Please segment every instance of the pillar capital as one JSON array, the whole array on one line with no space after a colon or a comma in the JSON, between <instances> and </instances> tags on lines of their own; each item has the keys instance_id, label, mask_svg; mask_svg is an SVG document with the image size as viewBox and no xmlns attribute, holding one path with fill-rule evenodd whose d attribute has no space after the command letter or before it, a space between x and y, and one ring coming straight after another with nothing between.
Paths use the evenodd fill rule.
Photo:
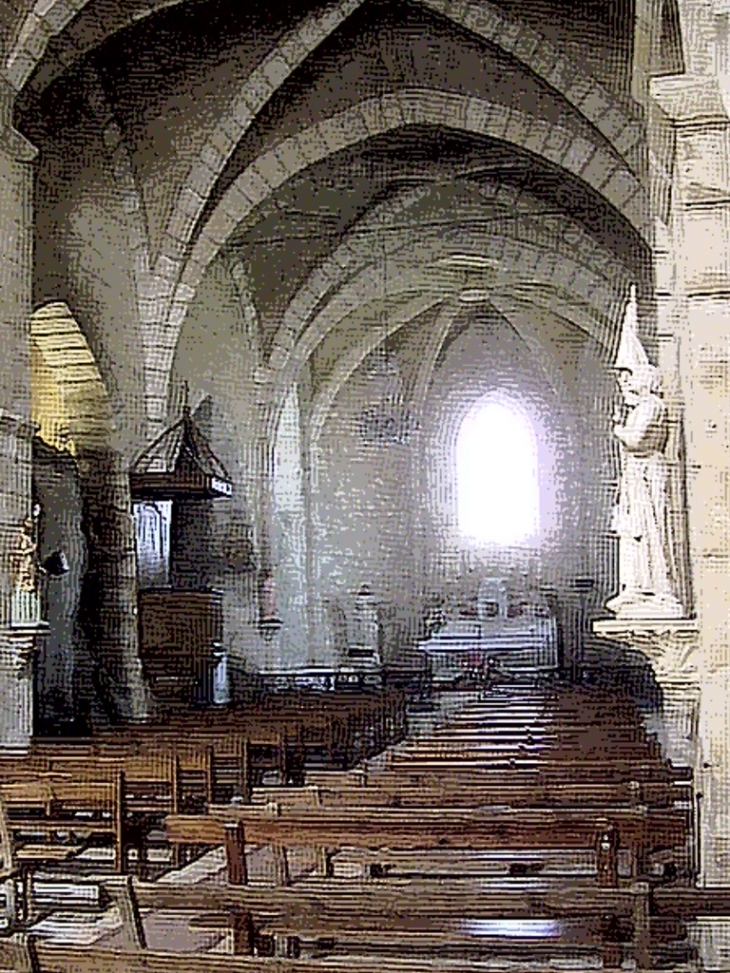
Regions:
<instances>
[{"instance_id":1,"label":"pillar capital","mask_svg":"<svg viewBox=\"0 0 730 973\"><path fill-rule=\"evenodd\" d=\"M658 683L662 686L684 686L690 692L698 688L701 681L700 642L700 629L697 620L692 619L644 620L599 620L592 624L596 635L624 644L641 652L651 663Z\"/></svg>"},{"instance_id":2,"label":"pillar capital","mask_svg":"<svg viewBox=\"0 0 730 973\"><path fill-rule=\"evenodd\" d=\"M653 99L676 126L688 126L700 123L724 126L730 124L730 116L720 80L714 75L679 75L654 78L650 84L650 91Z\"/></svg>"}]
</instances>

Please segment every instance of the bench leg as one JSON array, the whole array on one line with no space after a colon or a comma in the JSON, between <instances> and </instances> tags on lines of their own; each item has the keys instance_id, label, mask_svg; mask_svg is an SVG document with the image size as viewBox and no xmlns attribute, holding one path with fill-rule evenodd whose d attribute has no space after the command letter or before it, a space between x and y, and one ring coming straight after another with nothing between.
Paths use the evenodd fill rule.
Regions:
<instances>
[{"instance_id":1,"label":"bench leg","mask_svg":"<svg viewBox=\"0 0 730 973\"><path fill-rule=\"evenodd\" d=\"M236 824L227 824L225 828L225 844L228 872L228 880L231 885L244 885L248 883L247 864L245 850L245 834L243 824L240 822Z\"/></svg>"},{"instance_id":2,"label":"bench leg","mask_svg":"<svg viewBox=\"0 0 730 973\"><path fill-rule=\"evenodd\" d=\"M20 875L21 881L21 920L26 926L33 922L34 913L32 871L30 867L21 867L21 871Z\"/></svg>"},{"instance_id":3,"label":"bench leg","mask_svg":"<svg viewBox=\"0 0 730 973\"><path fill-rule=\"evenodd\" d=\"M233 943L233 953L237 955L246 955L253 956L255 952L256 932L251 912L234 913L231 917L231 923Z\"/></svg>"},{"instance_id":4,"label":"bench leg","mask_svg":"<svg viewBox=\"0 0 730 973\"><path fill-rule=\"evenodd\" d=\"M150 868L148 848L146 837L144 834L140 834L138 842L138 849L137 868L140 879L145 880L149 880Z\"/></svg>"},{"instance_id":5,"label":"bench leg","mask_svg":"<svg viewBox=\"0 0 730 973\"><path fill-rule=\"evenodd\" d=\"M602 822L597 826L595 843L597 876L599 885L603 887L618 887L618 856L619 838L617 829L607 822Z\"/></svg>"},{"instance_id":6,"label":"bench leg","mask_svg":"<svg viewBox=\"0 0 730 973\"><path fill-rule=\"evenodd\" d=\"M131 876L127 876L108 886L112 899L119 909L122 925L122 933L126 949L137 950L147 949L146 937Z\"/></svg>"},{"instance_id":7,"label":"bench leg","mask_svg":"<svg viewBox=\"0 0 730 973\"><path fill-rule=\"evenodd\" d=\"M274 937L275 951L276 958L288 959L297 958L300 953L300 945L297 937L284 935Z\"/></svg>"},{"instance_id":8,"label":"bench leg","mask_svg":"<svg viewBox=\"0 0 730 973\"><path fill-rule=\"evenodd\" d=\"M622 963L622 949L620 944L616 943L605 943L601 949L602 961L604 970L610 969L615 970L620 968Z\"/></svg>"},{"instance_id":9,"label":"bench leg","mask_svg":"<svg viewBox=\"0 0 730 973\"><path fill-rule=\"evenodd\" d=\"M634 932L634 956L636 964L638 970L644 970L651 969L652 965L651 935L650 926L649 884L645 883L637 883L632 890L635 895L632 919Z\"/></svg>"},{"instance_id":10,"label":"bench leg","mask_svg":"<svg viewBox=\"0 0 730 973\"><path fill-rule=\"evenodd\" d=\"M332 878L334 873L332 857L327 848L320 846L315 849L316 857L316 873L318 877L327 878Z\"/></svg>"},{"instance_id":11,"label":"bench leg","mask_svg":"<svg viewBox=\"0 0 730 973\"><path fill-rule=\"evenodd\" d=\"M126 844L123 832L117 832L114 837L114 869L117 875L125 874L126 869Z\"/></svg>"},{"instance_id":12,"label":"bench leg","mask_svg":"<svg viewBox=\"0 0 730 973\"><path fill-rule=\"evenodd\" d=\"M275 881L278 886L287 887L291 885L291 878L287 850L283 845L272 846L272 850L274 861Z\"/></svg>"},{"instance_id":13,"label":"bench leg","mask_svg":"<svg viewBox=\"0 0 730 973\"><path fill-rule=\"evenodd\" d=\"M18 921L17 880L14 876L4 881L5 915L8 931L12 931L17 927Z\"/></svg>"}]
</instances>

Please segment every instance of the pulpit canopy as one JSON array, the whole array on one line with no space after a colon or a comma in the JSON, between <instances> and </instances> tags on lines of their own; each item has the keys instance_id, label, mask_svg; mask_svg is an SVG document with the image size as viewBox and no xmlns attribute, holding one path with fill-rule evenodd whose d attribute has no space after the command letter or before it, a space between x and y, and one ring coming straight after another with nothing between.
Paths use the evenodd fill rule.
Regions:
<instances>
[{"instance_id":1,"label":"pulpit canopy","mask_svg":"<svg viewBox=\"0 0 730 973\"><path fill-rule=\"evenodd\" d=\"M139 457L130 470L130 487L133 501L190 500L204 500L232 496L231 479L221 462L217 459L202 433L195 423L188 407L184 407L182 418L154 441Z\"/></svg>"}]
</instances>

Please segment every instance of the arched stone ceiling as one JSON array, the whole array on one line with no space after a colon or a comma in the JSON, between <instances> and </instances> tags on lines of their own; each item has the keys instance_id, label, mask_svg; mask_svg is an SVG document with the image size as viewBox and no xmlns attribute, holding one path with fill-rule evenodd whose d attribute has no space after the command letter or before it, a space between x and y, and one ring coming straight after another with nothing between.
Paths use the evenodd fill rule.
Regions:
<instances>
[{"instance_id":1,"label":"arched stone ceiling","mask_svg":"<svg viewBox=\"0 0 730 973\"><path fill-rule=\"evenodd\" d=\"M470 224L521 217L525 239L541 237L549 250L557 249L569 256L575 252L601 269L608 280L630 274L641 276L643 254L634 237L621 233L597 199L556 170L537 165L534 158L485 139L471 139L442 127L419 126L371 140L356 150L346 150L296 176L272 196L271 204L254 209L233 235L228 245L248 267L249 278L259 310L271 321L281 321L291 298L306 280L321 292L342 272L340 268L370 259L374 248L382 253L385 238L410 227L415 243L422 228L456 225L457 218ZM292 330L286 317L280 328Z\"/></svg>"},{"instance_id":2,"label":"arched stone ceiling","mask_svg":"<svg viewBox=\"0 0 730 973\"><path fill-rule=\"evenodd\" d=\"M584 318L588 330L615 320L624 286L633 269L610 256L578 221L533 193L524 182L501 182L498 167L466 180L451 180L447 172L440 181L390 186L390 193L377 195L367 212L342 235L340 230L317 237L317 228L306 230L305 197L311 200L315 218L320 201L315 183L298 186L292 223L285 219L292 198L279 197L276 227L263 226L275 235L248 231L239 233L233 246L241 263L247 267L252 296L278 332L273 338L270 330L265 344L273 364L293 348L318 307L338 294L357 273L364 279L362 295L371 299L384 284L389 262L422 261L426 242L434 236L449 244L444 255L460 253L470 240L477 257L489 256L489 272L483 281L476 272L436 266L430 270L428 288L441 287L446 294L461 286L495 286L501 267L515 283L525 287L544 281L555 285L549 296L563 301L577 313L588 292L576 273L576 260L593 279L590 298L597 311L592 325ZM301 250L294 248L295 271L290 280L283 252L302 229ZM268 271L274 261L280 270L280 279L272 290ZM574 292L569 291L572 278L577 282ZM363 273L365 267L379 267Z\"/></svg>"},{"instance_id":3,"label":"arched stone ceiling","mask_svg":"<svg viewBox=\"0 0 730 973\"><path fill-rule=\"evenodd\" d=\"M421 299L429 306L458 298L463 289L462 275L445 270L439 274L439 259L449 254L449 242L437 238L423 241L418 253L421 263L393 261L386 276L384 266L365 266L326 301L317 304L317 310L288 356L283 354L270 373L269 411L262 417L270 432L276 427L279 407L306 362L317 361L320 386L326 386L346 361L357 367L353 350L357 348L360 361L384 339L385 333L394 333L402 325L396 305ZM508 311L504 314L539 361L545 362L552 387L566 386L558 368L546 352L546 336L509 313L510 308L527 306L558 323L563 330L601 332L600 314L588 307L570 307L554 297L547 280L526 299L512 298L509 273L503 267L487 282L485 302ZM462 241L467 252L483 253L489 237L480 233L464 237ZM323 347L324 365L318 356Z\"/></svg>"},{"instance_id":4,"label":"arched stone ceiling","mask_svg":"<svg viewBox=\"0 0 730 973\"><path fill-rule=\"evenodd\" d=\"M138 301L150 361L147 406L158 416L166 397L165 378L185 311L208 265L223 250L240 268L241 291L263 340L263 352L274 372L316 350L323 337L309 330L316 303L336 300L350 277L378 264L373 233L363 231L371 214L411 185L428 201L417 214L426 235L440 222L457 250L459 234L473 221L507 219L516 207L532 207L532 228L526 214L516 240L499 231L488 238L499 242L494 258L512 269L476 282L491 289L522 287L521 300L549 308L609 342L618 298L612 278L639 277L645 270L647 212L642 122L625 97L611 92L521 16L515 4L413 0L396 5L378 0L314 0L251 5L208 23L210 12L229 7L211 0L189 0L163 12L154 1L118 5L112 0L72 0L77 14L64 20L67 4L44 0L24 34L15 37L15 61L34 49L35 73L27 77L17 122L37 142L51 136L65 113L84 110L92 78L97 104L104 95L104 140L129 160L135 199L147 228L148 250ZM426 290L452 296L457 284L432 268L422 275ZM406 251L419 245L403 231L399 248L406 263L421 268L429 264ZM460 193L465 188L492 201L481 210L475 199L470 214ZM559 263L572 269L550 290ZM350 300L370 299L366 281ZM50 63L68 43L75 53Z\"/></svg>"},{"instance_id":5,"label":"arched stone ceiling","mask_svg":"<svg viewBox=\"0 0 730 973\"><path fill-rule=\"evenodd\" d=\"M625 263L611 255L611 240L602 239L600 230L566 189L566 207L550 199L549 180L539 185L528 161L500 151L475 156L469 143L449 142L449 132L420 129L409 140L400 133L391 142L370 142L362 157L346 151L341 159L342 173L334 166L311 168L272 197L271 201L240 226L228 249L245 269L251 299L265 318L264 345L271 368L271 423L275 424L276 406L308 360L317 382L330 383L333 374L350 373L382 337L376 322L397 319L396 301L421 297L441 303L469 287L485 287L492 301L539 311L593 336L604 348L610 345L621 315L625 286L635 271L636 254L628 253ZM443 264L454 253L489 260L482 271ZM417 148L428 164L414 167L409 161L409 149ZM352 332L354 317L370 320L369 332ZM440 138L440 153L428 139L435 134ZM269 273L272 264L280 271L274 280ZM356 200L346 198L349 187Z\"/></svg>"}]
</instances>

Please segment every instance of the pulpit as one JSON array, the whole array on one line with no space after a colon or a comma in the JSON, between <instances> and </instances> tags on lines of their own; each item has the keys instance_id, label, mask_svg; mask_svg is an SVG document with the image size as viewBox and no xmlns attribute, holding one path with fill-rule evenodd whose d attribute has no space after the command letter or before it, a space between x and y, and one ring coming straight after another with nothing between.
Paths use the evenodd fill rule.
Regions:
<instances>
[{"instance_id":1,"label":"pulpit","mask_svg":"<svg viewBox=\"0 0 730 973\"><path fill-rule=\"evenodd\" d=\"M222 595L218 592L167 588L153 588L139 591L139 642L142 667L157 698L172 698L181 702L212 702L214 695L213 689L215 670L219 664L223 637Z\"/></svg>"},{"instance_id":2,"label":"pulpit","mask_svg":"<svg viewBox=\"0 0 730 973\"><path fill-rule=\"evenodd\" d=\"M185 407L182 420L164 433L135 463L129 476L137 531L139 652L144 674L157 701L169 705L210 704L226 697L226 688L220 683L226 672L222 594L207 586L196 585L182 572L174 570L175 533L183 516L189 519L191 505L198 507L218 498L229 498L232 492L229 478Z\"/></svg>"}]
</instances>

